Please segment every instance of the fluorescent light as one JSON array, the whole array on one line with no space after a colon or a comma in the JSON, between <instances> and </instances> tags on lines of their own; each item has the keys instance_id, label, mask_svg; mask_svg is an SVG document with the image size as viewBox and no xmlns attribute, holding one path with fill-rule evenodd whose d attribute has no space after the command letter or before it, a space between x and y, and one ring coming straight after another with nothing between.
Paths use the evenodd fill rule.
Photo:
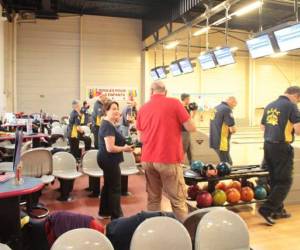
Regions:
<instances>
[{"instance_id":1,"label":"fluorescent light","mask_svg":"<svg viewBox=\"0 0 300 250\"><path fill-rule=\"evenodd\" d=\"M234 52L238 50L238 47L232 47L230 50L232 51L230 52Z\"/></svg>"},{"instance_id":2,"label":"fluorescent light","mask_svg":"<svg viewBox=\"0 0 300 250\"><path fill-rule=\"evenodd\" d=\"M208 26L203 28L202 28L197 31L193 33L193 36L198 36L207 32L210 30L210 26Z\"/></svg>"},{"instance_id":3,"label":"fluorescent light","mask_svg":"<svg viewBox=\"0 0 300 250\"><path fill-rule=\"evenodd\" d=\"M221 48L221 46L219 46L215 48L217 50Z\"/></svg>"},{"instance_id":4,"label":"fluorescent light","mask_svg":"<svg viewBox=\"0 0 300 250\"><path fill-rule=\"evenodd\" d=\"M224 23L229 20L231 20L231 16L227 16L229 17L224 17L218 20L213 23L212 22L212 26L217 26Z\"/></svg>"},{"instance_id":5,"label":"fluorescent light","mask_svg":"<svg viewBox=\"0 0 300 250\"><path fill-rule=\"evenodd\" d=\"M250 4L244 7L243 7L232 14L233 15L237 16L241 16L245 14L262 6L263 4L263 2L261 1L257 1L255 2Z\"/></svg>"},{"instance_id":6,"label":"fluorescent light","mask_svg":"<svg viewBox=\"0 0 300 250\"><path fill-rule=\"evenodd\" d=\"M280 52L273 54L269 57L276 58L281 57L286 55L289 53L285 52Z\"/></svg>"},{"instance_id":7,"label":"fluorescent light","mask_svg":"<svg viewBox=\"0 0 300 250\"><path fill-rule=\"evenodd\" d=\"M180 42L176 40L177 41L173 41L165 45L164 46L165 49L172 49L176 47Z\"/></svg>"}]
</instances>

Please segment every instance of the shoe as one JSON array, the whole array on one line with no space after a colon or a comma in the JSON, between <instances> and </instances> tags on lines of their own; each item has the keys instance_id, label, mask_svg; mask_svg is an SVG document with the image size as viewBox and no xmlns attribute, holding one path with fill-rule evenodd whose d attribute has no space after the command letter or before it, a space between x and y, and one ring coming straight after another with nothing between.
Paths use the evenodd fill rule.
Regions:
<instances>
[{"instance_id":1,"label":"shoe","mask_svg":"<svg viewBox=\"0 0 300 250\"><path fill-rule=\"evenodd\" d=\"M272 226L276 223L275 222L272 217L272 214L269 212L268 212L261 208L260 209L259 207L258 212L265 220L267 224L267 225Z\"/></svg>"},{"instance_id":2,"label":"shoe","mask_svg":"<svg viewBox=\"0 0 300 250\"><path fill-rule=\"evenodd\" d=\"M59 196L61 197L57 198L58 201L67 202L69 202L73 200L72 197L67 197Z\"/></svg>"},{"instance_id":3,"label":"shoe","mask_svg":"<svg viewBox=\"0 0 300 250\"><path fill-rule=\"evenodd\" d=\"M112 217L108 215L98 215L97 218L101 220L108 219L110 219Z\"/></svg>"},{"instance_id":4,"label":"shoe","mask_svg":"<svg viewBox=\"0 0 300 250\"><path fill-rule=\"evenodd\" d=\"M290 212L289 214L285 209L283 209L279 212L277 212L272 215L272 218L276 220L277 219L283 219L290 218L291 216Z\"/></svg>"},{"instance_id":5,"label":"shoe","mask_svg":"<svg viewBox=\"0 0 300 250\"><path fill-rule=\"evenodd\" d=\"M99 193L93 193L92 191L92 193L88 195L88 197L93 198L99 198L100 197Z\"/></svg>"}]
</instances>

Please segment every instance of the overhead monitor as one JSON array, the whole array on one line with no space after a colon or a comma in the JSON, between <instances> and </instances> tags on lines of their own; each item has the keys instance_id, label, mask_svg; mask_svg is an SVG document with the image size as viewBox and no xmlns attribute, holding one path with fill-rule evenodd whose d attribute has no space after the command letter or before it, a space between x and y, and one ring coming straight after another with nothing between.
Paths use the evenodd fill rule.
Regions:
<instances>
[{"instance_id":1,"label":"overhead monitor","mask_svg":"<svg viewBox=\"0 0 300 250\"><path fill-rule=\"evenodd\" d=\"M177 76L182 74L183 73L178 62L176 61L175 61L171 63L170 66L170 71L171 71L173 76Z\"/></svg>"},{"instance_id":2,"label":"overhead monitor","mask_svg":"<svg viewBox=\"0 0 300 250\"><path fill-rule=\"evenodd\" d=\"M179 63L181 68L184 74L185 73L189 73L193 72L193 67L191 62L190 59L186 58L179 60Z\"/></svg>"},{"instance_id":3,"label":"overhead monitor","mask_svg":"<svg viewBox=\"0 0 300 250\"><path fill-rule=\"evenodd\" d=\"M167 75L166 71L164 67L159 67L155 68L155 69L157 73L159 78L162 79L166 78L167 76Z\"/></svg>"},{"instance_id":4,"label":"overhead monitor","mask_svg":"<svg viewBox=\"0 0 300 250\"><path fill-rule=\"evenodd\" d=\"M213 52L217 61L218 65L223 66L236 63L231 50L229 47L226 47L218 49Z\"/></svg>"},{"instance_id":5,"label":"overhead monitor","mask_svg":"<svg viewBox=\"0 0 300 250\"><path fill-rule=\"evenodd\" d=\"M274 32L274 33L276 40L281 52L284 52L300 48L300 23L292 26L291 26L275 31Z\"/></svg>"},{"instance_id":6,"label":"overhead monitor","mask_svg":"<svg viewBox=\"0 0 300 250\"><path fill-rule=\"evenodd\" d=\"M208 52L203 54L198 57L199 62L203 70L211 69L216 67L217 65L214 58L213 54L210 52Z\"/></svg>"},{"instance_id":7,"label":"overhead monitor","mask_svg":"<svg viewBox=\"0 0 300 250\"><path fill-rule=\"evenodd\" d=\"M265 35L260 36L247 41L246 41L250 54L253 59L271 55L272 53L273 55L274 51L269 35L265 34Z\"/></svg>"},{"instance_id":8,"label":"overhead monitor","mask_svg":"<svg viewBox=\"0 0 300 250\"><path fill-rule=\"evenodd\" d=\"M159 79L159 77L155 69L151 69L153 70L150 70L150 74L153 80L155 81Z\"/></svg>"}]
</instances>

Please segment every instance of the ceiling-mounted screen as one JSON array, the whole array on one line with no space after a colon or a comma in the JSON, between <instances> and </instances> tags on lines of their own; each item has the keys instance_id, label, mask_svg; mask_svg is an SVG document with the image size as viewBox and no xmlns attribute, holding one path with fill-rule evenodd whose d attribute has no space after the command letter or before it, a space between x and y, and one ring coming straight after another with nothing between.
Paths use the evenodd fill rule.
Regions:
<instances>
[{"instance_id":1,"label":"ceiling-mounted screen","mask_svg":"<svg viewBox=\"0 0 300 250\"><path fill-rule=\"evenodd\" d=\"M193 72L193 67L191 62L190 59L186 58L179 60L179 63L181 68L184 74L185 73L189 73Z\"/></svg>"},{"instance_id":2,"label":"ceiling-mounted screen","mask_svg":"<svg viewBox=\"0 0 300 250\"><path fill-rule=\"evenodd\" d=\"M166 78L167 76L166 72L164 67L159 67L155 68L155 69L157 73L159 78L162 79Z\"/></svg>"},{"instance_id":3,"label":"ceiling-mounted screen","mask_svg":"<svg viewBox=\"0 0 300 250\"><path fill-rule=\"evenodd\" d=\"M284 52L300 48L300 24L297 24L286 28L275 31L274 32L274 33L276 40L281 52Z\"/></svg>"},{"instance_id":4,"label":"ceiling-mounted screen","mask_svg":"<svg viewBox=\"0 0 300 250\"><path fill-rule=\"evenodd\" d=\"M217 61L218 65L223 66L236 63L231 50L229 47L226 47L218 49L213 52Z\"/></svg>"},{"instance_id":5,"label":"ceiling-mounted screen","mask_svg":"<svg viewBox=\"0 0 300 250\"><path fill-rule=\"evenodd\" d=\"M208 53L203 54L198 57L199 62L203 70L212 69L210 68L215 68L217 65L214 58L212 53L210 52L206 52Z\"/></svg>"},{"instance_id":6,"label":"ceiling-mounted screen","mask_svg":"<svg viewBox=\"0 0 300 250\"><path fill-rule=\"evenodd\" d=\"M171 71L173 76L177 76L182 74L183 73L177 61L175 61L171 63L170 66L170 71Z\"/></svg>"},{"instance_id":7,"label":"ceiling-mounted screen","mask_svg":"<svg viewBox=\"0 0 300 250\"><path fill-rule=\"evenodd\" d=\"M274 53L274 51L269 35L266 34L252 39L247 41L246 41L251 57L255 59L256 58L267 56L268 56Z\"/></svg>"},{"instance_id":8,"label":"ceiling-mounted screen","mask_svg":"<svg viewBox=\"0 0 300 250\"><path fill-rule=\"evenodd\" d=\"M159 77L155 69L151 69L153 70L150 70L150 74L153 80L155 81L159 79Z\"/></svg>"}]
</instances>

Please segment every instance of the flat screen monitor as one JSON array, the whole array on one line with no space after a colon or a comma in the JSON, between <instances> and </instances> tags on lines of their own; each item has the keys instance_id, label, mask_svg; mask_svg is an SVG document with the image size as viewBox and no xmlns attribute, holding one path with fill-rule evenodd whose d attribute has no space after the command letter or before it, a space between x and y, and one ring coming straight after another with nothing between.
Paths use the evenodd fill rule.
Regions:
<instances>
[{"instance_id":1,"label":"flat screen monitor","mask_svg":"<svg viewBox=\"0 0 300 250\"><path fill-rule=\"evenodd\" d=\"M152 69L150 72L150 74L153 80L155 81L159 79L159 77L155 69Z\"/></svg>"},{"instance_id":2,"label":"flat screen monitor","mask_svg":"<svg viewBox=\"0 0 300 250\"><path fill-rule=\"evenodd\" d=\"M266 34L247 41L246 41L250 54L253 59L271 55L272 53L273 55L274 51L269 35Z\"/></svg>"},{"instance_id":3,"label":"flat screen monitor","mask_svg":"<svg viewBox=\"0 0 300 250\"><path fill-rule=\"evenodd\" d=\"M166 78L167 76L166 72L164 68L165 67L158 67L155 69L160 79Z\"/></svg>"},{"instance_id":4,"label":"flat screen monitor","mask_svg":"<svg viewBox=\"0 0 300 250\"><path fill-rule=\"evenodd\" d=\"M236 63L230 48L229 47L226 47L218 49L213 52L218 63L218 65L223 66Z\"/></svg>"},{"instance_id":5,"label":"flat screen monitor","mask_svg":"<svg viewBox=\"0 0 300 250\"><path fill-rule=\"evenodd\" d=\"M181 68L184 74L185 73L189 73L193 72L193 67L191 62L188 58L184 58L184 59L179 60L179 63Z\"/></svg>"},{"instance_id":6,"label":"flat screen monitor","mask_svg":"<svg viewBox=\"0 0 300 250\"><path fill-rule=\"evenodd\" d=\"M172 62L170 65L170 69L171 71L173 76L177 76L182 74L183 73L178 63L179 62L174 61L176 62Z\"/></svg>"},{"instance_id":7,"label":"flat screen monitor","mask_svg":"<svg viewBox=\"0 0 300 250\"><path fill-rule=\"evenodd\" d=\"M280 30L274 31L274 33L276 40L281 52L284 52L300 48L300 24L296 24L296 25L291 26Z\"/></svg>"},{"instance_id":8,"label":"flat screen monitor","mask_svg":"<svg viewBox=\"0 0 300 250\"><path fill-rule=\"evenodd\" d=\"M203 54L198 57L198 59L203 70L211 69L216 67L217 66L215 61L213 57L213 54L210 52Z\"/></svg>"}]
</instances>

